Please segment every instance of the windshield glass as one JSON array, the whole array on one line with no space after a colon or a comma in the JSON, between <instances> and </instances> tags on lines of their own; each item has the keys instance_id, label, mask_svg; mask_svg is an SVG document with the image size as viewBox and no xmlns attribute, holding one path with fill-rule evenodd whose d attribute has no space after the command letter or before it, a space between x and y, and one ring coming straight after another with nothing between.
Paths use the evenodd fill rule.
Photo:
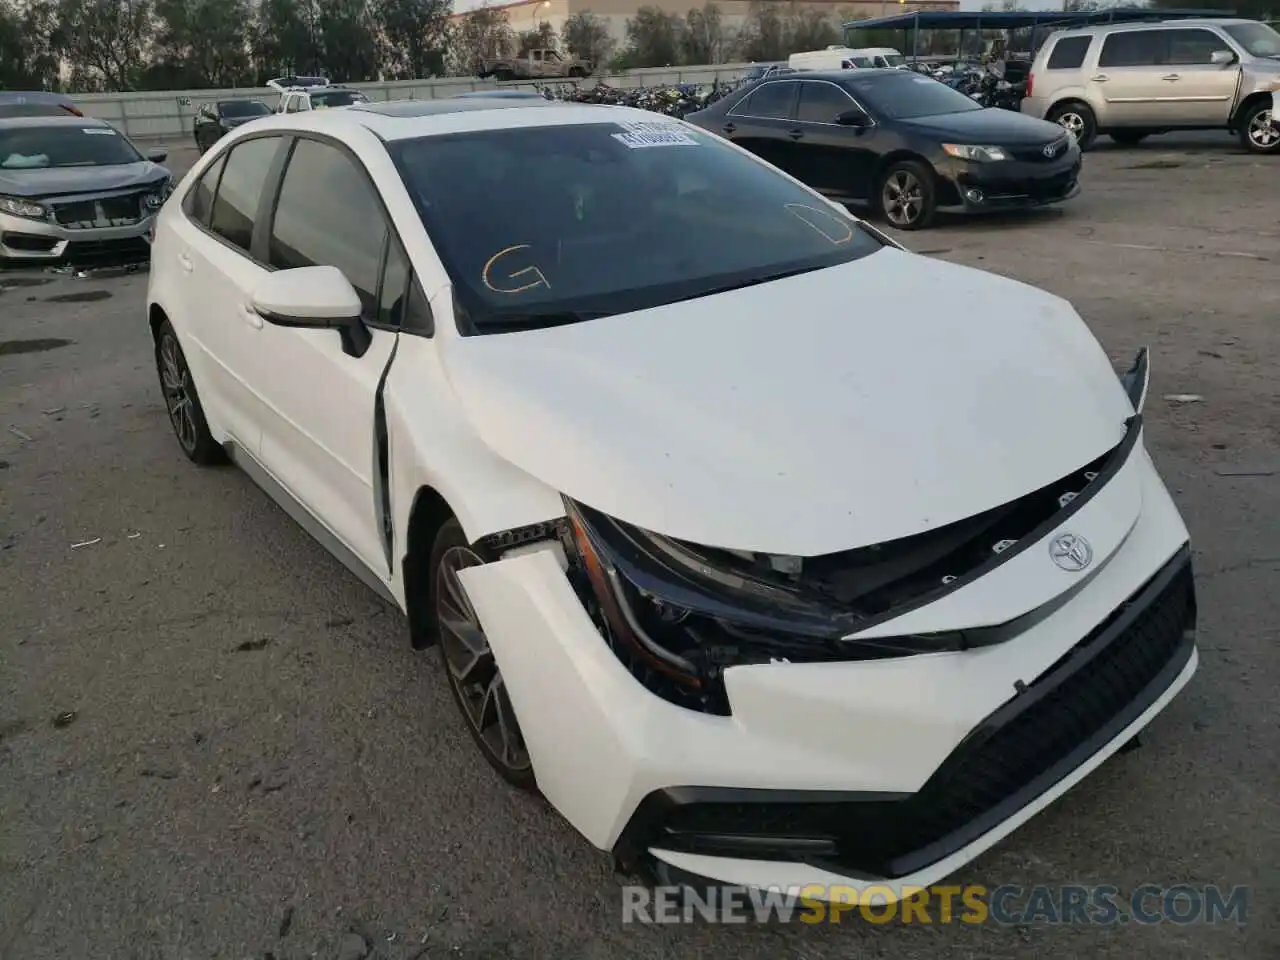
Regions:
<instances>
[{"instance_id":1,"label":"windshield glass","mask_svg":"<svg viewBox=\"0 0 1280 960\"><path fill-rule=\"evenodd\" d=\"M854 260L881 249L881 241L855 221L749 156L738 153L718 138L669 121L627 119L620 122L503 129L430 137L392 144L392 154L455 287L464 332L485 333L570 322L648 308Z\"/></svg>"},{"instance_id":2,"label":"windshield glass","mask_svg":"<svg viewBox=\"0 0 1280 960\"><path fill-rule=\"evenodd\" d=\"M272 112L263 102L251 100L221 101L218 106L222 115L228 117L241 117L267 115Z\"/></svg>"},{"instance_id":3,"label":"windshield glass","mask_svg":"<svg viewBox=\"0 0 1280 960\"><path fill-rule=\"evenodd\" d=\"M318 109L332 107L339 107L348 106L355 103L368 103L368 98L360 92L354 91L336 90L334 91L312 92L310 96L313 108Z\"/></svg>"},{"instance_id":4,"label":"windshield glass","mask_svg":"<svg viewBox=\"0 0 1280 960\"><path fill-rule=\"evenodd\" d=\"M1280 58L1280 33L1266 24L1255 22L1251 23L1225 25L1223 28L1227 34L1244 48L1251 56Z\"/></svg>"},{"instance_id":5,"label":"windshield glass","mask_svg":"<svg viewBox=\"0 0 1280 960\"><path fill-rule=\"evenodd\" d=\"M898 54L888 54L883 56L885 61L890 67L895 68L906 65L908 61L905 56Z\"/></svg>"},{"instance_id":6,"label":"windshield glass","mask_svg":"<svg viewBox=\"0 0 1280 960\"><path fill-rule=\"evenodd\" d=\"M118 165L139 162L142 158L130 143L112 128L103 126L59 126L32 126L0 130L0 168L8 170L66 167Z\"/></svg>"},{"instance_id":7,"label":"windshield glass","mask_svg":"<svg viewBox=\"0 0 1280 960\"><path fill-rule=\"evenodd\" d=\"M873 112L890 119L907 119L956 113L982 109L973 99L929 77L912 72L900 71L896 73L859 80L850 80L846 84L859 100L868 105Z\"/></svg>"}]
</instances>

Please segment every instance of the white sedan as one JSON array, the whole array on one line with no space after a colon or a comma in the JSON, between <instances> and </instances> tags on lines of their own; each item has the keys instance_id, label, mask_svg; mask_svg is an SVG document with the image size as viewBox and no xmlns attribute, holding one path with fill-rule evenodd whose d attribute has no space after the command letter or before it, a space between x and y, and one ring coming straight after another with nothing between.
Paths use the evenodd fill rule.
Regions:
<instances>
[{"instance_id":1,"label":"white sedan","mask_svg":"<svg viewBox=\"0 0 1280 960\"><path fill-rule=\"evenodd\" d=\"M513 785L539 791L591 843L663 882L903 890L937 881L997 842L1122 748L1186 685L1196 668L1194 588L1187 531L1143 444L1146 353L1120 374L1067 301L1008 279L914 255L750 153L681 122L623 108L481 98L380 104L265 119L227 136L189 172L158 218L147 306L163 394L182 451L199 465L231 457L374 590L405 612L414 645L436 646L462 717L484 758Z\"/></svg>"}]
</instances>

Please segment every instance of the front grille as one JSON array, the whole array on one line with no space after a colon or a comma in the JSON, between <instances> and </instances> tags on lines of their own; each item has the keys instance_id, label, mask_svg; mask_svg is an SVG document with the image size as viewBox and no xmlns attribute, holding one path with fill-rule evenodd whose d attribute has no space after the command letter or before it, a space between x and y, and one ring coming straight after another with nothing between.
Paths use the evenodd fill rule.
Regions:
<instances>
[{"instance_id":1,"label":"front grille","mask_svg":"<svg viewBox=\"0 0 1280 960\"><path fill-rule=\"evenodd\" d=\"M135 192L127 194L91 200L82 200L54 204L53 208L56 220L59 224L70 229L87 229L131 225L142 220L142 192Z\"/></svg>"},{"instance_id":2,"label":"front grille","mask_svg":"<svg viewBox=\"0 0 1280 960\"><path fill-rule=\"evenodd\" d=\"M1162 693L1191 656L1195 611L1194 588L1189 553L1183 552L1141 591L1042 676L994 714L964 741L916 794L890 799L861 798L817 801L688 802L665 811L646 829L641 811L636 822L644 845L713 855L754 857L766 859L798 859L847 875L878 878L904 877L959 850L1035 799L1112 740ZM800 852L817 844L826 849L814 855ZM770 837L778 852L766 852ZM795 841L787 854L787 837Z\"/></svg>"},{"instance_id":3,"label":"front grille","mask_svg":"<svg viewBox=\"0 0 1280 960\"><path fill-rule=\"evenodd\" d=\"M1010 155L1017 160L1035 163L1047 163L1062 160L1070 146L1070 137L1063 137L1048 145L1044 144L1032 147L1021 147L1007 148ZM1054 146L1053 156L1046 156L1044 152L1045 146Z\"/></svg>"}]
</instances>

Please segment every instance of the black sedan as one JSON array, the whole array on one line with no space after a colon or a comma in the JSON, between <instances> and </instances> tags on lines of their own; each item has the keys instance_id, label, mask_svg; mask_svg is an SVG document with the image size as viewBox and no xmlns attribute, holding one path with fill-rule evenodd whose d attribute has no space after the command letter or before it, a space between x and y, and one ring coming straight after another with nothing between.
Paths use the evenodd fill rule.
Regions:
<instances>
[{"instance_id":1,"label":"black sedan","mask_svg":"<svg viewBox=\"0 0 1280 960\"><path fill-rule=\"evenodd\" d=\"M1077 193L1082 154L1072 138L1056 125L1007 110L983 108L971 98L935 80L910 71L861 69L854 71L810 72L766 79L744 87L685 119L740 145L826 195L842 202L875 204L894 227L911 230L927 226L937 210L972 212L1047 204L1068 199Z\"/></svg>"},{"instance_id":2,"label":"black sedan","mask_svg":"<svg viewBox=\"0 0 1280 960\"><path fill-rule=\"evenodd\" d=\"M193 126L196 145L202 154L228 131L251 120L272 114L272 110L262 101L250 99L233 99L204 104L198 109Z\"/></svg>"}]
</instances>

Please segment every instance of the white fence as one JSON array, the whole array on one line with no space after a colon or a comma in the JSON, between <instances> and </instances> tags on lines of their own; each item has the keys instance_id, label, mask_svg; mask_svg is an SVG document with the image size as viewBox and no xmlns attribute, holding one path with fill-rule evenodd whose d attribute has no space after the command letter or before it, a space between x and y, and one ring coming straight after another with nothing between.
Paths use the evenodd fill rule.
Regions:
<instances>
[{"instance_id":1,"label":"white fence","mask_svg":"<svg viewBox=\"0 0 1280 960\"><path fill-rule=\"evenodd\" d=\"M78 95L72 98L86 115L104 119L121 129L135 141L155 143L184 141L192 136L193 117L202 104L235 97L259 98L274 108L279 94L268 88L241 88L225 90L156 91ZM578 82L582 86L590 86L601 80L614 87L635 88L685 83L707 84L717 81L736 81L750 67L748 63L640 69L619 74L597 75ZM432 80L356 83L348 85L362 91L373 100L446 98L465 92L499 87L495 82L473 78L448 78ZM513 82L500 85L505 88L533 87L533 83Z\"/></svg>"}]
</instances>

